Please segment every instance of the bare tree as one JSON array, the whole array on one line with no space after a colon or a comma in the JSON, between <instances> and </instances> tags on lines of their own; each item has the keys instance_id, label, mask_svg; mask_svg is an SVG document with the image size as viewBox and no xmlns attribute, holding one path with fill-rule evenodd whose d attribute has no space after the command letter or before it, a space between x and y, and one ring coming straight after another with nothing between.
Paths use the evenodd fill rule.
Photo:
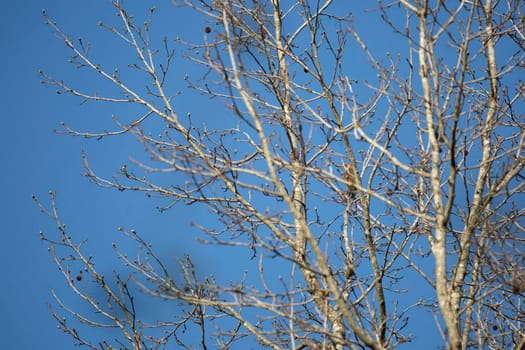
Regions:
<instances>
[{"instance_id":1,"label":"bare tree","mask_svg":"<svg viewBox=\"0 0 525 350\"><path fill-rule=\"evenodd\" d=\"M525 292L524 172L525 160L524 84L519 78L525 65L523 0L447 1L410 0L376 1L373 13L393 30L385 35L404 40L405 49L389 54L364 35L365 29L354 27L354 19L364 13L345 14L342 3L329 0L187 0L173 5L191 8L210 20L202 26L204 40L200 43L165 40L161 50L154 48L148 33L154 9L145 25L137 25L118 0L113 2L121 24L100 24L136 52L136 59L127 66L144 74L144 86L133 86L112 69L92 59L82 42L75 42L46 16L47 22L73 52L72 63L115 85L122 94L104 96L44 75L46 83L89 101L135 104L137 116L129 120L113 119L118 130L92 133L65 128L72 135L97 138L132 133L152 157L150 163L125 164L115 178L101 178L84 159L88 177L97 185L122 190L141 191L168 199L170 207L189 204L208 208L215 224L201 229L211 243L252 251L260 284L248 283L244 276L231 285L221 285L212 278L199 279L189 255L180 261L184 279L176 282L152 248L137 232L121 230L141 248L134 259L115 249L131 272L130 276L116 275L116 284L110 284L70 236L59 218L54 201L50 208L37 202L57 223L60 238L44 235L56 263L72 290L95 310L97 317L78 313L59 301L62 308L88 327L116 327L122 334L113 341L89 341L54 310L59 326L80 344L93 349L151 349L175 345L186 348L229 348L247 343L274 349L391 349L422 335L412 333L424 312L434 313L446 349L525 347L523 296ZM173 47L185 48L186 59L205 70L203 77L186 77L187 87L216 100L222 109L208 113L224 115L223 128L210 128L178 110L175 88L167 78L174 61ZM135 307L133 283L150 297L179 303L184 311L178 319L151 324L142 322ZM107 296L104 303L79 286L80 279L93 279ZM280 262L280 283L266 275L264 266L271 261ZM369 80L357 80L352 65L369 66ZM153 117L165 128L157 138L146 128ZM180 182L159 181L160 175L177 173L185 179ZM73 276L71 264L84 266L83 276ZM63 256L54 248L58 246L70 250Z\"/></svg>"}]
</instances>

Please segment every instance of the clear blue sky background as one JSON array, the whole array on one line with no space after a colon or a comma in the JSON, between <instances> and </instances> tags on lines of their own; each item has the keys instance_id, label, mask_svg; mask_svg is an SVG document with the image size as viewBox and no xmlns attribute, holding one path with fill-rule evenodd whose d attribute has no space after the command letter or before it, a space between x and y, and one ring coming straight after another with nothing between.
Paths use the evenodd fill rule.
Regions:
<instances>
[{"instance_id":1,"label":"clear blue sky background","mask_svg":"<svg viewBox=\"0 0 525 350\"><path fill-rule=\"evenodd\" d=\"M0 298L2 312L0 329L3 349L74 349L71 339L57 330L45 302L52 301L51 289L72 302L62 278L53 264L46 245L40 241L38 233L41 229L50 235L55 234L52 221L41 214L31 199L32 194L37 195L45 205L49 203L47 192L51 189L58 191L58 204L62 218L77 239L89 238L85 251L95 251L98 264L110 274L115 267L110 243L120 239L116 228L121 226L143 232L156 246L160 256L175 264L175 258L186 252L192 253L202 274L215 273L227 281L228 275L223 257L210 254L211 248L198 250L191 235L190 220L199 220L206 213L182 210L160 214L155 208L156 202L145 199L143 195L104 190L92 185L83 176L82 151L86 152L94 168L109 176L116 172L132 153L141 153L141 147L127 137L98 141L57 135L51 131L60 127L60 122L93 130L100 125L107 125L108 115L126 112L114 106L87 104L81 106L78 99L56 95L54 89L40 84L39 70L43 70L55 77L69 81L83 80L84 76L67 65L69 51L45 24L40 11L45 8L49 16L74 38L83 37L94 43L94 52L104 59L118 61L125 53L112 51L112 41L97 25L98 20L114 20L114 11L106 1L75 1L69 0L37 1L12 1L3 7L1 25L1 61L3 113L2 118L3 129L1 155L3 192L2 209L3 227L1 251L3 281ZM170 39L177 35L196 38L202 37L203 23L197 18L177 10L164 0L154 23L159 32L165 32ZM427 338L420 336L419 343L428 345L437 340L433 323L422 321L420 326L433 330ZM181 100L180 111L195 111L200 106L191 99ZM84 80L85 86L97 88L95 80ZM130 13L145 14L141 10L131 5ZM236 262L242 271L241 260Z\"/></svg>"},{"instance_id":2,"label":"clear blue sky background","mask_svg":"<svg viewBox=\"0 0 525 350\"><path fill-rule=\"evenodd\" d=\"M0 298L3 315L0 319L3 349L74 349L72 340L57 330L46 303L52 301L51 288L69 301L73 301L47 250L47 245L38 238L40 229L51 236L56 234L52 221L40 213L30 197L36 194L45 204L49 204L48 190L57 190L58 204L62 218L76 239L90 238L85 251L95 252L99 266L109 274L115 267L110 243L119 239L117 227L122 226L142 232L149 232L159 254L169 261L192 249L195 245L189 234L172 235L174 226L184 233L190 233L189 220L180 220L186 213L179 211L161 215L155 207L157 203L146 200L143 195L103 190L89 183L85 177L80 153L85 150L96 169L102 169L103 175L111 175L126 161L131 153L141 153L141 147L128 138L96 141L55 134L52 129L60 129L60 122L93 130L99 125L108 125L108 117L122 112L114 106L80 105L78 99L56 95L54 88L43 86L40 82L39 69L57 78L72 82L84 78L67 63L70 54L66 47L44 23L41 11L45 8L49 16L74 38L89 38L95 45L96 53L104 57L119 58L117 53L111 51L111 39L97 24L99 20L115 20L115 12L107 1L55 1L38 1L12 2L2 10L1 33L2 100L4 108L2 115L3 132L1 152L2 178L4 185L4 198L1 211L4 224L1 249L2 286ZM174 30L173 22L183 31L186 23L190 25L193 18L180 14L165 0L163 6L159 6L158 23ZM206 263L200 263L201 254L194 257L200 269L206 273ZM85 80L89 88L95 82ZM137 14L147 14L141 10L137 10Z\"/></svg>"}]
</instances>

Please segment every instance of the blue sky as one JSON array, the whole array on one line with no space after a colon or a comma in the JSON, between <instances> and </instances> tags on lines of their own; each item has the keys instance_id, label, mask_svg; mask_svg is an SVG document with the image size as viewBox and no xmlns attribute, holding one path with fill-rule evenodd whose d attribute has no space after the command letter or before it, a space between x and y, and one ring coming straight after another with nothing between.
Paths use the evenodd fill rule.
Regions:
<instances>
[{"instance_id":1,"label":"blue sky","mask_svg":"<svg viewBox=\"0 0 525 350\"><path fill-rule=\"evenodd\" d=\"M44 7L49 16L74 38L82 36L95 44L93 50L102 60L118 62L127 53L111 51L112 41L96 23L100 20L114 19L114 12L106 1L98 2L57 0L14 2L2 12L2 81L2 94L4 103L1 163L3 167L2 178L7 196L2 202L2 215L5 222L1 257L4 286L1 290L3 347L7 349L75 349L70 338L57 330L46 303L52 301L51 288L68 301L74 302L38 234L42 230L50 235L54 234L53 222L39 212L31 197L34 193L45 204L49 204L48 190L56 190L61 217L77 239L89 239L85 250L96 252L95 256L102 269L115 269L111 242L121 240L116 227L122 226L142 232L158 247L159 255L169 261L187 252L193 253L197 266L204 275L213 272L228 281L224 259L213 254L213 248L203 248L194 244L190 222L201 220L207 212L181 208L163 215L155 207L158 202L145 199L144 195L100 189L81 176L84 171L81 156L83 150L88 156L92 166L104 175L110 176L129 160L129 154L140 154L142 148L128 136L98 141L54 134L52 129L60 129L60 122L65 121L69 125L91 129L105 124L111 114L126 114L126 106L121 109L102 104L80 104L78 99L67 96L57 96L54 88L41 85L39 70L66 81L81 81L87 87L97 88L99 82L90 79L67 64L68 50L44 23L41 12ZM203 22L183 12L179 12L165 1L163 6L159 6L154 29L171 37L178 35L195 38L202 37ZM203 107L190 98L181 100L179 108L194 113ZM239 270L246 268L239 259Z\"/></svg>"},{"instance_id":2,"label":"blue sky","mask_svg":"<svg viewBox=\"0 0 525 350\"><path fill-rule=\"evenodd\" d=\"M103 118L120 112L106 106L80 105L80 101L69 96L57 96L54 88L43 86L40 82L39 69L57 78L73 81L81 76L67 63L69 52L44 23L42 8L73 37L85 36L98 43L98 53L110 52L108 40L99 40L103 34L97 24L99 20L113 18L114 12L106 1L93 2L79 1L27 1L10 3L2 13L2 72L3 120L4 132L1 151L2 179L6 196L2 202L2 216L5 223L1 256L1 263L4 282L0 297L4 314L0 321L4 349L75 349L70 338L57 330L46 303L52 301L51 288L67 299L69 294L63 280L54 266L45 244L39 240L39 230L54 235L53 222L39 212L31 197L34 193L45 204L49 204L48 190L56 190L59 209L63 220L77 239L89 238L85 251L97 251L96 257L102 267L111 273L112 253L110 243L118 239L117 227L122 226L150 232L164 232L155 236L159 241L159 254L170 260L190 250L195 245L189 235L180 235L174 240L167 228L174 227L190 230L188 221L178 219L187 216L180 210L169 215L160 215L153 202L140 195L103 190L91 184L83 176L82 151L86 152L94 167L103 170L104 174L112 174L124 162L128 162L129 153L142 149L129 139L95 141L55 134L52 129L60 129L60 122L64 121L73 126L87 126L94 130ZM175 22L180 25L192 19L179 15ZM161 9L176 12L167 1ZM158 17L172 14L163 12ZM88 85L97 83L85 80ZM205 271L207 264L200 264ZM200 258L196 256L197 265Z\"/></svg>"}]
</instances>

